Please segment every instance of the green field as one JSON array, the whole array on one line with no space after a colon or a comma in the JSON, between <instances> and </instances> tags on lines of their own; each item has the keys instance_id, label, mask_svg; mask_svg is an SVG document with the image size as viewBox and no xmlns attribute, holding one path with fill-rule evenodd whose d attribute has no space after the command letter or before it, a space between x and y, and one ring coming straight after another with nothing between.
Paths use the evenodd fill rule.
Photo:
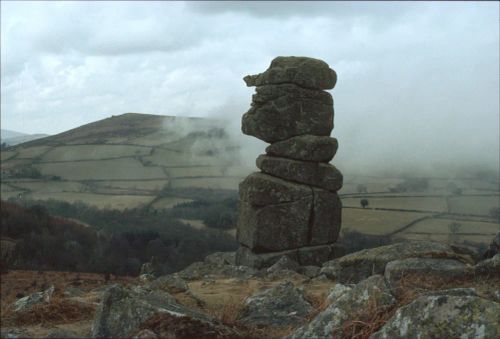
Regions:
<instances>
[{"instance_id":1,"label":"green field","mask_svg":"<svg viewBox=\"0 0 500 339\"><path fill-rule=\"evenodd\" d=\"M154 191L158 191L164 188L169 182L169 180L141 180L119 181L121 180L116 181L98 181L91 183L99 188L114 188L123 189L138 190L140 191L145 190Z\"/></svg>"},{"instance_id":2,"label":"green field","mask_svg":"<svg viewBox=\"0 0 500 339\"><path fill-rule=\"evenodd\" d=\"M72 192L83 192L87 189L85 185L77 182L55 181L39 181L35 182L16 182L15 186L23 189L28 190L44 193Z\"/></svg>"},{"instance_id":3,"label":"green field","mask_svg":"<svg viewBox=\"0 0 500 339\"><path fill-rule=\"evenodd\" d=\"M158 167L144 167L138 160L131 158L122 158L120 159L106 160L57 163L45 163L33 165L37 168L45 175L50 175L59 176L64 179L71 180L92 180L129 179L133 180L148 179L158 179L167 178L162 169Z\"/></svg>"},{"instance_id":4,"label":"green field","mask_svg":"<svg viewBox=\"0 0 500 339\"><path fill-rule=\"evenodd\" d=\"M428 213L400 212L396 211L383 211L364 209L343 208L342 213L342 229L354 230L366 234L381 235L393 232L413 221L419 218L432 215Z\"/></svg>"},{"instance_id":5,"label":"green field","mask_svg":"<svg viewBox=\"0 0 500 339\"><path fill-rule=\"evenodd\" d=\"M405 196L397 197L375 197L367 196L366 198L369 203L369 207L374 208L383 208L409 210L418 210L436 212L447 212L448 208L447 207L446 198L442 197L403 197ZM363 198L343 198L342 200L343 206L350 207L360 207L360 200Z\"/></svg>"},{"instance_id":6,"label":"green field","mask_svg":"<svg viewBox=\"0 0 500 339\"><path fill-rule=\"evenodd\" d=\"M428 219L418 222L406 231L403 231L402 234L409 233L449 233L450 231L449 225L453 223L460 225L457 234L470 234L474 233L485 234L492 236L497 232L500 231L500 224L492 222L484 222L438 218L431 218L433 219Z\"/></svg>"},{"instance_id":7,"label":"green field","mask_svg":"<svg viewBox=\"0 0 500 339\"><path fill-rule=\"evenodd\" d=\"M495 196L465 196L453 197L449 198L450 211L451 213L464 214L489 215L491 209L496 207L500 207L500 194Z\"/></svg>"},{"instance_id":8,"label":"green field","mask_svg":"<svg viewBox=\"0 0 500 339\"><path fill-rule=\"evenodd\" d=\"M44 193L36 192L36 193L25 194L25 199L42 200L54 199L71 203L74 203L79 201L103 209L119 209L132 208L149 204L154 198L153 196L127 195L110 195L87 193L74 193L70 192L52 193Z\"/></svg>"},{"instance_id":9,"label":"green field","mask_svg":"<svg viewBox=\"0 0 500 339\"><path fill-rule=\"evenodd\" d=\"M98 160L111 158L141 156L150 154L152 149L148 147L142 147L123 145L79 145L77 146L61 146L53 148L42 157L43 162L73 161L78 160Z\"/></svg>"},{"instance_id":10,"label":"green field","mask_svg":"<svg viewBox=\"0 0 500 339\"><path fill-rule=\"evenodd\" d=\"M239 183L245 178L191 178L187 179L173 179L171 183L172 188L190 188L188 187L207 189L222 189L231 190L237 188Z\"/></svg>"},{"instance_id":11,"label":"green field","mask_svg":"<svg viewBox=\"0 0 500 339\"><path fill-rule=\"evenodd\" d=\"M51 149L53 147L47 146L36 146L38 147L21 148L17 150L18 154L17 154L16 158L19 159L25 158L30 159L41 157L44 153Z\"/></svg>"}]
</instances>

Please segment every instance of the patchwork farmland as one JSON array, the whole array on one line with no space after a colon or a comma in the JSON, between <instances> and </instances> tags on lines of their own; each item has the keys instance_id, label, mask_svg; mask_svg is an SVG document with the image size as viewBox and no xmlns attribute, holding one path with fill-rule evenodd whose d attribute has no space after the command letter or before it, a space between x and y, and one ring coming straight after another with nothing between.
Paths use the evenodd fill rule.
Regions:
<instances>
[{"instance_id":1,"label":"patchwork farmland","mask_svg":"<svg viewBox=\"0 0 500 339\"><path fill-rule=\"evenodd\" d=\"M185 118L128 113L99 121L56 135L32 141L2 150L1 199L28 200L43 200L54 199L72 203L79 201L101 208L123 209L146 206L152 209L168 209L178 204L204 198L203 194L218 192L236 192L238 184L254 169L242 166L239 144L226 134L220 121L195 118ZM343 204L342 228L344 232L357 231L363 234L412 239L431 239L443 241L466 240L477 243L487 243L499 229L500 192L498 179L477 177L412 179L393 177L355 176L338 164L344 175L344 185L340 193ZM199 226L199 220L186 220ZM361 200L366 200L367 205L362 207Z\"/></svg>"}]
</instances>

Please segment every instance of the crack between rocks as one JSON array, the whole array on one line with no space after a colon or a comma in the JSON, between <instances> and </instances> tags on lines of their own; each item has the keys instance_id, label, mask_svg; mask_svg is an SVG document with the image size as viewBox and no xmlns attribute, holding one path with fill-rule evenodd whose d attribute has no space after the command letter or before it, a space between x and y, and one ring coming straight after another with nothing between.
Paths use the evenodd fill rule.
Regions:
<instances>
[{"instance_id":1,"label":"crack between rocks","mask_svg":"<svg viewBox=\"0 0 500 339\"><path fill-rule=\"evenodd\" d=\"M309 216L308 231L308 237L307 244L310 245L312 240L313 234L313 229L315 221L315 209L314 211L315 203L315 195L314 190L312 187L308 187L311 189L312 197L310 212Z\"/></svg>"},{"instance_id":2,"label":"crack between rocks","mask_svg":"<svg viewBox=\"0 0 500 339\"><path fill-rule=\"evenodd\" d=\"M295 184L306 185L306 186L319 188L333 193L337 193L339 191L337 190L333 190L326 188L322 186L316 185L310 184L312 183L307 183L289 179L290 178L286 178L280 177L276 175L265 171L259 168L261 171L263 173L279 179L287 181ZM330 163L322 163L327 165ZM276 158L278 157L272 156ZM285 159L287 158L282 158ZM286 159L289 160L291 159Z\"/></svg>"},{"instance_id":3,"label":"crack between rocks","mask_svg":"<svg viewBox=\"0 0 500 339\"><path fill-rule=\"evenodd\" d=\"M278 203L267 203L264 205L257 205L253 204L248 201L244 200L240 200L258 209L260 209L269 206L277 206L289 204L299 202L308 198L310 198L310 195L306 195L308 196L303 196L295 200L286 201Z\"/></svg>"}]
</instances>

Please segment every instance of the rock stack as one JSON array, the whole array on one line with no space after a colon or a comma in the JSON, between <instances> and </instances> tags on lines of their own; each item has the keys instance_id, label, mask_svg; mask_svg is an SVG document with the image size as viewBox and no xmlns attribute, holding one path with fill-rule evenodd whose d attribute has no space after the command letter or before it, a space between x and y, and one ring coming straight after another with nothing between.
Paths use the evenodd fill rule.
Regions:
<instances>
[{"instance_id":1,"label":"rock stack","mask_svg":"<svg viewBox=\"0 0 500 339\"><path fill-rule=\"evenodd\" d=\"M259 268L270 266L285 254L302 265L317 265L340 255L340 248L335 244L341 225L341 202L336 192L342 187L342 174L329 163L336 153L338 144L336 139L329 136L333 128L333 97L324 90L334 88L337 78L336 74L324 61L303 57L276 57L265 72L257 75L246 76L244 80L248 86L256 86L256 93L252 98L251 109L242 117L242 130L244 134L251 135L271 144L266 149L266 155L260 155L257 159L257 166L261 171L249 175L239 186L240 197L237 238L240 244L236 258L236 264Z\"/></svg>"}]
</instances>

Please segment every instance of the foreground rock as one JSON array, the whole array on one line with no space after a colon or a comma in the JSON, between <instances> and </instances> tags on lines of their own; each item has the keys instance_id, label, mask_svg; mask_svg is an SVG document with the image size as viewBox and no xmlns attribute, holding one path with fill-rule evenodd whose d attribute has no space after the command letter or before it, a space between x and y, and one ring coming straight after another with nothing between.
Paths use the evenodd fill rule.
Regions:
<instances>
[{"instance_id":1,"label":"foreground rock","mask_svg":"<svg viewBox=\"0 0 500 339\"><path fill-rule=\"evenodd\" d=\"M394 292L405 288L404 284L409 283L414 287L420 283L426 283L434 280L441 284L446 283L450 283L456 280L462 280L470 275L471 271L467 269L468 267L461 262L451 259L419 258L409 258L407 259L391 261L385 266L385 278L390 284Z\"/></svg>"},{"instance_id":2,"label":"foreground rock","mask_svg":"<svg viewBox=\"0 0 500 339\"><path fill-rule=\"evenodd\" d=\"M210 322L212 320L207 316L189 309L177 303L171 295L165 292L154 290L154 291L137 288L133 290L117 285L113 285L107 289L97 310L92 327L92 337L125 337L135 331L147 320L157 314L165 313L177 317L183 316L192 318L202 321Z\"/></svg>"},{"instance_id":3,"label":"foreground rock","mask_svg":"<svg viewBox=\"0 0 500 339\"><path fill-rule=\"evenodd\" d=\"M234 329L217 322L209 322L203 321L190 317L182 316L178 316L166 313L161 313L144 322L140 327L141 329L134 334L131 338L138 339L158 339L162 338L173 339L189 339L193 338L214 339L245 339L249 337L244 335Z\"/></svg>"},{"instance_id":4,"label":"foreground rock","mask_svg":"<svg viewBox=\"0 0 500 339\"><path fill-rule=\"evenodd\" d=\"M349 282L358 282L374 274L384 274L385 269L387 264L392 261L410 258L445 258L467 263L473 263L472 259L466 255L455 253L449 245L430 241L407 241L360 251L352 253L335 260L337 267L336 279L340 282L344 283Z\"/></svg>"},{"instance_id":5,"label":"foreground rock","mask_svg":"<svg viewBox=\"0 0 500 339\"><path fill-rule=\"evenodd\" d=\"M385 282L384 277L380 275L375 275L359 283L353 288L339 288L336 294L331 296L332 304L319 314L308 324L300 328L286 338L293 339L319 339L341 337L341 325L348 320L354 320L358 318L363 314L367 312L378 312L386 310L395 305L396 301ZM334 332L339 334L334 336Z\"/></svg>"},{"instance_id":6,"label":"foreground rock","mask_svg":"<svg viewBox=\"0 0 500 339\"><path fill-rule=\"evenodd\" d=\"M272 266L275 263L283 256L287 256L298 263L302 266L318 266L325 262L341 256L345 253L344 248L338 244L334 244L330 245L307 246L296 249L286 250L277 252L261 253L256 253L244 246L240 246L236 254L238 262L243 263L256 269L260 269Z\"/></svg>"},{"instance_id":7,"label":"foreground rock","mask_svg":"<svg viewBox=\"0 0 500 339\"><path fill-rule=\"evenodd\" d=\"M240 322L255 325L264 325L281 326L292 325L302 323L312 310L312 307L304 298L303 292L295 287L291 282L285 282L274 287L256 294L250 297L245 301L246 307L240 318Z\"/></svg>"},{"instance_id":8,"label":"foreground rock","mask_svg":"<svg viewBox=\"0 0 500 339\"><path fill-rule=\"evenodd\" d=\"M500 254L497 254L491 258L484 260L480 262L474 266L474 272L476 276L484 276L494 278L500 278Z\"/></svg>"},{"instance_id":9,"label":"foreground rock","mask_svg":"<svg viewBox=\"0 0 500 339\"><path fill-rule=\"evenodd\" d=\"M30 310L34 305L44 303L49 303L55 289L53 285L46 290L41 292L36 292L28 296L21 298L14 303L12 307L15 312L21 312Z\"/></svg>"},{"instance_id":10,"label":"foreground rock","mask_svg":"<svg viewBox=\"0 0 500 339\"><path fill-rule=\"evenodd\" d=\"M212 263L202 262L195 262L176 274L182 279L187 281L201 279L208 276L221 276L229 278L247 279L254 275L257 271L257 269L251 267L239 265L221 265Z\"/></svg>"},{"instance_id":11,"label":"foreground rock","mask_svg":"<svg viewBox=\"0 0 500 339\"><path fill-rule=\"evenodd\" d=\"M460 296L441 295L437 296L421 296L408 305L398 309L395 315L383 326L381 330L371 336L372 339L391 338L481 338L498 338L500 334L500 308L498 303L474 296Z\"/></svg>"}]
</instances>

